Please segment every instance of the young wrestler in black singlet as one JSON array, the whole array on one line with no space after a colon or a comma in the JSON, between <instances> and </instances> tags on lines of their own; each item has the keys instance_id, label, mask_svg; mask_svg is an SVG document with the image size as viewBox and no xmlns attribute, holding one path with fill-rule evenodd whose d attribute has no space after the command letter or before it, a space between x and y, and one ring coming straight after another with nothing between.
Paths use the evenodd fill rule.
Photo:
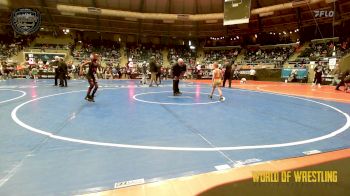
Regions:
<instances>
[{"instance_id":1,"label":"young wrestler in black singlet","mask_svg":"<svg viewBox=\"0 0 350 196\"><path fill-rule=\"evenodd\" d=\"M88 65L89 67L88 74L87 72L86 77L88 81L90 86L89 86L86 97L85 98L86 100L94 102L94 96L98 88L98 85L96 79L97 68L100 66L98 62L97 63L98 57L98 55L96 54L91 54L90 56L91 60L90 62L86 62L81 65L80 68L80 73L82 76L83 72L83 68ZM90 92L92 91L92 93ZM91 96L90 94L91 93Z\"/></svg>"}]
</instances>

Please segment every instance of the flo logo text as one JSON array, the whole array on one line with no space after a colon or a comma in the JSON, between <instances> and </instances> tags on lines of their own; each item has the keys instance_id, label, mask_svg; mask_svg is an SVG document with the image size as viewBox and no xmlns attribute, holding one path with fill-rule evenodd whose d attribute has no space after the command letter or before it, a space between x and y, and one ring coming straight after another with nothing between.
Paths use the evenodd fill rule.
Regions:
<instances>
[{"instance_id":1,"label":"flo logo text","mask_svg":"<svg viewBox=\"0 0 350 196\"><path fill-rule=\"evenodd\" d=\"M334 17L334 11L329 11L319 10L315 10L314 13L315 13L315 17L318 18L326 17L327 18Z\"/></svg>"}]
</instances>

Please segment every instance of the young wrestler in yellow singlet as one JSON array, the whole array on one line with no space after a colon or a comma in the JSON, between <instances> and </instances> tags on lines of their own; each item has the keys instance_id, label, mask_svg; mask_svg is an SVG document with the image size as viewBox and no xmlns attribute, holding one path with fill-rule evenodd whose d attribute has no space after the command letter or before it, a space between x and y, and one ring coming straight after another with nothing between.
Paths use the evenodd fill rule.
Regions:
<instances>
[{"instance_id":1,"label":"young wrestler in yellow singlet","mask_svg":"<svg viewBox=\"0 0 350 196\"><path fill-rule=\"evenodd\" d=\"M213 65L213 72L212 76L213 74L212 81L212 90L210 95L209 96L210 99L212 99L212 96L216 87L218 88L218 90L220 97L220 101L223 101L224 99L222 93L221 87L222 79L222 73L220 69L218 69L218 64L215 62Z\"/></svg>"}]
</instances>

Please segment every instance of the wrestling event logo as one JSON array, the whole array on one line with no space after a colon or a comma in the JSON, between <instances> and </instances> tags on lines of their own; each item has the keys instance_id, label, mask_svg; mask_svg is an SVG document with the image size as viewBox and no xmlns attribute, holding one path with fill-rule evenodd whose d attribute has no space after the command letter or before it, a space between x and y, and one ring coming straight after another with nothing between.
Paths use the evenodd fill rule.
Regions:
<instances>
[{"instance_id":1,"label":"wrestling event logo","mask_svg":"<svg viewBox=\"0 0 350 196\"><path fill-rule=\"evenodd\" d=\"M11 20L10 21L13 28L18 34L27 35L34 33L39 29L41 22L41 16L39 11L29 8L21 8L13 11L11 16Z\"/></svg>"}]
</instances>

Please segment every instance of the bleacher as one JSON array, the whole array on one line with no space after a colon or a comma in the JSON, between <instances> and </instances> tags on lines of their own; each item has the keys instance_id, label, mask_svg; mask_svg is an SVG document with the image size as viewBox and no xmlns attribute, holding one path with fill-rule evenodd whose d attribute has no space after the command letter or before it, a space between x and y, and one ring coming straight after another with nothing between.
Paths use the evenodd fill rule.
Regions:
<instances>
[{"instance_id":1,"label":"bleacher","mask_svg":"<svg viewBox=\"0 0 350 196\"><path fill-rule=\"evenodd\" d=\"M239 54L240 54L241 48L239 47L228 47L224 48L218 47L207 47L209 48L205 48L204 53L205 56L204 57L202 64L208 65L214 63L214 62L218 62L219 64L223 64L225 60L231 62L236 59Z\"/></svg>"},{"instance_id":2,"label":"bleacher","mask_svg":"<svg viewBox=\"0 0 350 196\"><path fill-rule=\"evenodd\" d=\"M158 63L163 64L162 46L151 45L143 44L145 45L138 44L140 45L129 45L126 47L127 53L127 57L128 59L132 59L133 63L137 65L140 64L145 61L148 62L151 56L153 56L157 59Z\"/></svg>"},{"instance_id":3,"label":"bleacher","mask_svg":"<svg viewBox=\"0 0 350 196\"><path fill-rule=\"evenodd\" d=\"M287 46L272 46L266 47L268 46L262 46L248 47L246 53L246 55L244 59L245 63L250 64L271 64L276 66L274 67L282 67L283 65L294 52L295 50L294 46L290 45L285 45Z\"/></svg>"},{"instance_id":4,"label":"bleacher","mask_svg":"<svg viewBox=\"0 0 350 196\"><path fill-rule=\"evenodd\" d=\"M73 49L71 53L74 59L79 62L85 59L89 59L91 53L93 52L97 53L101 55L101 60L107 63L118 64L120 61L121 56L120 53L120 44L116 42L107 42L107 41L102 44L96 41L85 41L85 42L74 44L75 47Z\"/></svg>"},{"instance_id":5,"label":"bleacher","mask_svg":"<svg viewBox=\"0 0 350 196\"><path fill-rule=\"evenodd\" d=\"M308 48L307 48L299 55L298 60L299 61L322 61L323 59L332 58L340 58L349 52L349 48L348 44L346 40L342 41L339 41L339 38L330 38L328 39L320 39L312 40Z\"/></svg>"},{"instance_id":6,"label":"bleacher","mask_svg":"<svg viewBox=\"0 0 350 196\"><path fill-rule=\"evenodd\" d=\"M171 64L175 63L176 62L178 58L182 58L184 61L186 65L194 66L196 61L196 54L194 50L192 50L187 46L175 46L177 47L172 46L170 47L169 48L168 59Z\"/></svg>"}]
</instances>

